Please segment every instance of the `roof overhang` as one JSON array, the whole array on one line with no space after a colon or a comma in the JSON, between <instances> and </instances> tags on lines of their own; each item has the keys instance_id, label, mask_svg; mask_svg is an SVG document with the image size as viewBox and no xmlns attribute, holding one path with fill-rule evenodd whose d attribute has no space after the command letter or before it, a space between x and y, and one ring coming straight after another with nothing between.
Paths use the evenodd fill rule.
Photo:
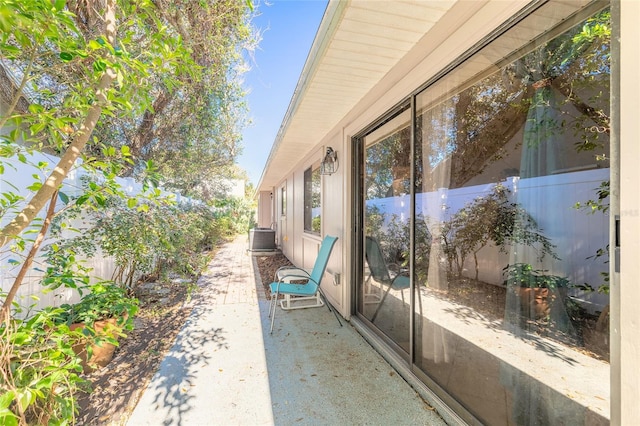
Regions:
<instances>
[{"instance_id":1,"label":"roof overhang","mask_svg":"<svg viewBox=\"0 0 640 426\"><path fill-rule=\"evenodd\" d=\"M269 190L292 172L294 168L358 103L362 98L374 88L457 2L456 0L441 1L386 1L354 0L350 1L330 0L288 108L273 145L257 187L258 191Z\"/></svg>"}]
</instances>

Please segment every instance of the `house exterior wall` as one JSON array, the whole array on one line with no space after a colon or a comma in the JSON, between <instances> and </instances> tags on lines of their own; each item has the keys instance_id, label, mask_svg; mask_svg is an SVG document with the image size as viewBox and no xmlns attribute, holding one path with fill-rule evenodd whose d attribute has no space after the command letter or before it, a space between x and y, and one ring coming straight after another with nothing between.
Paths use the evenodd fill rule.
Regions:
<instances>
[{"instance_id":1,"label":"house exterior wall","mask_svg":"<svg viewBox=\"0 0 640 426\"><path fill-rule=\"evenodd\" d=\"M274 209L273 206L274 204L272 199L273 195L273 191L260 191L258 198L258 211L257 226L261 228L270 228L273 222Z\"/></svg>"},{"instance_id":2,"label":"house exterior wall","mask_svg":"<svg viewBox=\"0 0 640 426\"><path fill-rule=\"evenodd\" d=\"M287 216L300 218L303 198L303 174L312 157L316 160L320 158L325 147L330 146L339 153L340 167L337 173L323 177L322 235L336 235L339 239L329 264L328 271L340 274L340 283L336 286L329 275L322 284L330 300L346 318L350 318L353 293L350 279L353 275L352 253L356 244L352 227L353 207L351 199L356 182L352 173L352 138L415 91L427 81L438 75L490 32L507 21L529 2L488 1L484 2L461 2L456 5L456 13L428 39L423 39L326 135L319 140L307 158L297 165L292 175L287 178L287 207L292 209ZM637 188L640 177L640 170L637 166L640 159L640 125L638 120L640 92L637 76L640 72L640 51L637 43L622 43L614 49L614 56L618 55L619 82L612 71L612 118L619 114L619 194L615 188L616 151L612 150L612 206L619 200L620 232L623 244L620 253L620 273L615 272L615 263L612 258L611 311L611 425L635 424L640 421L640 408L636 402L640 399L640 372L637 368L637 361L640 356L640 322L637 315L637 307L640 303L640 291L636 283L640 273L640 264L636 259L640 249L640 193ZM621 40L640 40L640 30L635 20L640 14L640 3L630 0L623 0L612 5L613 25L620 29ZM314 257L319 239L305 235L300 222L291 229L292 241L287 244L285 254L300 266L308 266ZM611 207L611 239L615 237L615 208ZM434 48L433 37L441 38ZM601 179L595 175L594 182Z\"/></svg>"},{"instance_id":3,"label":"house exterior wall","mask_svg":"<svg viewBox=\"0 0 640 426\"><path fill-rule=\"evenodd\" d=\"M319 164L324 150L320 147L309 154L305 159L301 161L292 174L285 177L272 189L276 200L274 210L278 225L279 245L284 255L288 257L293 263L302 268L309 269L313 267L322 240L322 236L305 232L303 219L304 211L304 171ZM321 235L332 235L340 238L333 250L322 285L323 291L332 304L347 318L348 310L344 304L346 297L346 287L340 284L334 284L334 275L339 273L342 278L343 268L342 250L340 243L343 237L343 228L342 224L344 191L342 187L345 169L339 167L338 172L330 176L323 176L322 181L322 222ZM344 148L340 138L336 136L334 144L342 153ZM283 213L282 204L282 191L284 187L288 198Z\"/></svg>"},{"instance_id":4,"label":"house exterior wall","mask_svg":"<svg viewBox=\"0 0 640 426\"><path fill-rule=\"evenodd\" d=\"M640 29L636 19L640 14L640 3L632 0L624 0L612 6L614 15L619 9L620 49L619 57L613 60L619 60L619 128L620 190L619 197L620 235L621 241L619 274L613 270L614 281L611 294L611 340L612 352L611 373L612 407L611 424L617 425L636 424L640 421L640 407L637 403L640 398L640 370L637 362L640 357L640 322L638 314L640 303L640 287L638 281L640 274L640 263L637 258L640 251L640 192L637 187L640 180L640 143L640 122L638 118L640 114L640 85L637 77L640 73L640 44L627 40L640 40ZM619 278L616 286L615 278Z\"/></svg>"}]
</instances>

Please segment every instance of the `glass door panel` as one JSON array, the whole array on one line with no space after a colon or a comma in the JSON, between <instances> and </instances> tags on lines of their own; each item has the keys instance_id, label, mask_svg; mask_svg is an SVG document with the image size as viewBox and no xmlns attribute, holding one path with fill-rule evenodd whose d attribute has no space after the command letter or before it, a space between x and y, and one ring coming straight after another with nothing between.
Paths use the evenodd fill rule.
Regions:
<instances>
[{"instance_id":1,"label":"glass door panel","mask_svg":"<svg viewBox=\"0 0 640 426\"><path fill-rule=\"evenodd\" d=\"M415 243L415 276L418 299L414 307L415 366L429 377L485 424L607 424L609 404L608 289L607 273L609 152L609 44L606 30L594 36L595 28L610 28L608 9L596 13L526 47L506 61L497 52L504 52L504 41L483 50L477 63L472 59L416 98ZM463 81L480 70L492 56L502 65L470 81ZM504 40L516 40L517 27L504 36Z\"/></svg>"},{"instance_id":2,"label":"glass door panel","mask_svg":"<svg viewBox=\"0 0 640 426\"><path fill-rule=\"evenodd\" d=\"M405 351L409 353L410 319L411 315L410 304L409 255L410 193L411 163L411 132L409 111L406 110L363 138L364 149L363 254L363 279L359 286L358 311L378 329Z\"/></svg>"}]
</instances>

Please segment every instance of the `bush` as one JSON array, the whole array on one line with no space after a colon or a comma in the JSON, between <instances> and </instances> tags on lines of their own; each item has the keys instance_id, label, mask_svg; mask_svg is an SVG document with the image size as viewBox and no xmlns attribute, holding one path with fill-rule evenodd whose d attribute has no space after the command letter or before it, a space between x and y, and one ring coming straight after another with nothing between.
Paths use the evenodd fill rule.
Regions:
<instances>
[{"instance_id":1,"label":"bush","mask_svg":"<svg viewBox=\"0 0 640 426\"><path fill-rule=\"evenodd\" d=\"M56 308L48 308L25 320L14 319L0 326L0 383L1 387L0 400L0 424L6 425L29 424L69 424L73 422L78 409L75 396L79 390L88 388L88 382L80 377L82 370L80 361L71 347L78 337L77 333L71 332L65 324L59 324L59 319L64 309Z\"/></svg>"},{"instance_id":2,"label":"bush","mask_svg":"<svg viewBox=\"0 0 640 426\"><path fill-rule=\"evenodd\" d=\"M138 310L138 301L134 298L127 297L125 289L112 282L103 282L90 286L90 293L83 297L80 302L72 305L66 304L61 306L62 311L59 317L59 322L69 325L73 323L83 323L88 326L92 326L97 321L113 318L118 319L117 325L125 330L133 330L133 318Z\"/></svg>"}]
</instances>

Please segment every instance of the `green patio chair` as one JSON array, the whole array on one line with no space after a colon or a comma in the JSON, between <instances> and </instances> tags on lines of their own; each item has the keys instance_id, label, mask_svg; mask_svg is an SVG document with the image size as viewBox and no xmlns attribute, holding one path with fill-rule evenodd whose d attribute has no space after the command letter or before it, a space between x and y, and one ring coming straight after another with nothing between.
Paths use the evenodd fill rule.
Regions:
<instances>
[{"instance_id":1,"label":"green patio chair","mask_svg":"<svg viewBox=\"0 0 640 426\"><path fill-rule=\"evenodd\" d=\"M283 310L297 309L322 306L326 304L329 310L334 313L341 327L342 325L336 312L330 306L321 290L320 285L328 263L331 252L337 240L338 237L326 236L323 240L313 268L310 272L303 269L289 266L278 269L275 275L275 281L270 284L271 298L269 310L269 314L271 321L270 333L272 333L278 297L281 294L286 296L280 303ZM294 304L301 301L311 301L314 303L295 306ZM305 281L302 283L293 283L290 281Z\"/></svg>"},{"instance_id":2,"label":"green patio chair","mask_svg":"<svg viewBox=\"0 0 640 426\"><path fill-rule=\"evenodd\" d=\"M383 304L391 289L400 290L403 302L404 304L404 290L410 288L410 277L405 272L401 271L399 266L393 264L395 270L392 275L389 269L390 265L386 263L380 246L377 240L369 236L365 236L365 256L370 274L366 281L373 279L382 285L387 285L387 288L378 304L378 306L371 318L371 322L374 322Z\"/></svg>"}]
</instances>

